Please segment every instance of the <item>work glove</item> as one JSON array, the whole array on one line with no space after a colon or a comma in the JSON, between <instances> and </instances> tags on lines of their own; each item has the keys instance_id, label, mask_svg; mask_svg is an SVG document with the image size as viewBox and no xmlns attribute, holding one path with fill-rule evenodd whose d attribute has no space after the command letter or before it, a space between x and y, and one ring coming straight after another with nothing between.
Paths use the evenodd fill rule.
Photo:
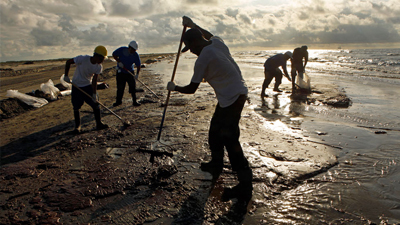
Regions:
<instances>
[{"instance_id":1,"label":"work glove","mask_svg":"<svg viewBox=\"0 0 400 225\"><path fill-rule=\"evenodd\" d=\"M118 67L120 68L124 68L124 64L122 62L118 62Z\"/></svg>"},{"instance_id":2,"label":"work glove","mask_svg":"<svg viewBox=\"0 0 400 225\"><path fill-rule=\"evenodd\" d=\"M64 81L68 83L71 83L71 81L69 77L65 75L64 76Z\"/></svg>"},{"instance_id":3,"label":"work glove","mask_svg":"<svg viewBox=\"0 0 400 225\"><path fill-rule=\"evenodd\" d=\"M173 81L169 81L171 82L168 82L167 86L167 90L171 91L175 91L175 87L176 87L175 83Z\"/></svg>"},{"instance_id":4,"label":"work glove","mask_svg":"<svg viewBox=\"0 0 400 225\"><path fill-rule=\"evenodd\" d=\"M189 17L185 16L183 16L182 19L183 19L182 24L184 26L190 27L191 28L195 28L196 26L196 25Z\"/></svg>"},{"instance_id":5,"label":"work glove","mask_svg":"<svg viewBox=\"0 0 400 225\"><path fill-rule=\"evenodd\" d=\"M133 77L137 80L139 76L138 74Z\"/></svg>"},{"instance_id":6,"label":"work glove","mask_svg":"<svg viewBox=\"0 0 400 225\"><path fill-rule=\"evenodd\" d=\"M92 99L96 104L98 101L99 97L97 93L93 93L95 94L92 94Z\"/></svg>"}]
</instances>

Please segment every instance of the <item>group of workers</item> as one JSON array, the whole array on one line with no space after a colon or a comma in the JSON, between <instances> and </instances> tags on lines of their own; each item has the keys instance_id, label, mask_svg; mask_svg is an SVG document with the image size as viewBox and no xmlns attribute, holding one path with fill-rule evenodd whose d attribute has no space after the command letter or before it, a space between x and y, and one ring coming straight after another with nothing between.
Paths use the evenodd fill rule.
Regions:
<instances>
[{"instance_id":1,"label":"group of workers","mask_svg":"<svg viewBox=\"0 0 400 225\"><path fill-rule=\"evenodd\" d=\"M85 102L93 108L96 124L96 129L101 130L109 127L101 121L99 103L98 105L97 84L98 75L102 72L103 68L102 64L105 58L107 58L107 49L103 46L100 45L95 48L93 56L85 55L80 55L74 58L67 60L65 68L64 79L67 83L72 83L71 101L72 101L75 123L75 133L81 133L81 124L79 111L83 104ZM121 105L126 83L129 85L129 93L131 93L132 99L132 104L135 106L140 106L141 104L137 102L136 95L136 83L135 79L138 79L141 66L140 56L137 52L138 44L136 41L131 41L128 46L129 47L124 46L117 49L112 53L113 58L117 61L117 72L116 76L117 86L117 90L116 101L113 106ZM70 79L68 75L70 68L72 64L76 64L76 69L72 81ZM134 65L137 69L137 74L134 76Z\"/></svg>"},{"instance_id":2,"label":"group of workers","mask_svg":"<svg viewBox=\"0 0 400 225\"><path fill-rule=\"evenodd\" d=\"M222 197L222 201L227 201L235 197L246 206L252 196L252 171L242 149L239 139L240 134L239 123L244 105L247 98L248 90L239 67L232 57L229 49L221 38L195 24L189 17L183 16L183 26L190 28L182 35L182 40L185 45L181 52L189 51L198 56L194 66L194 73L189 84L185 86L179 86L172 82L168 82L167 87L168 91L175 91L186 94L194 94L202 81L208 82L214 90L218 101L211 122L209 130L208 141L211 152L211 161L201 163L200 168L204 171L210 172L216 179L223 170L224 162L224 152L226 148L232 169L236 173L239 183L232 188L225 188ZM71 64L78 65L73 78L72 101L75 119L75 130L80 131L79 109L86 101L93 109L98 130L109 127L101 122L99 109L96 91L97 77L102 71L102 63L107 54L107 50L102 46L97 46L93 56L78 56L67 61L65 71L65 81L71 82L67 75ZM129 90L132 95L133 105L138 106L135 94L135 81L140 71L140 58L137 52L138 44L133 40L128 47L121 47L114 51L112 55L117 62L117 94L115 106L121 105L125 84L129 83ZM265 78L261 96L265 96L264 92L274 76L276 84L273 91L280 91L278 88L282 78L282 72L277 68L282 66L285 76L289 78L286 68L286 61L292 58L292 81L294 80L296 71L300 73L304 71L305 64L300 63L308 48L304 46L291 53L279 54L272 57L265 62ZM133 77L134 72L133 65L137 67L137 75ZM86 94L74 87L79 86Z\"/></svg>"},{"instance_id":3,"label":"group of workers","mask_svg":"<svg viewBox=\"0 0 400 225\"><path fill-rule=\"evenodd\" d=\"M273 91L278 92L283 92L279 88L280 84L282 83L282 79L283 75L290 81L292 82L292 93L294 93L296 89L296 76L300 77L302 80L306 65L308 61L308 55L307 46L303 46L300 48L295 48L293 52L288 51L283 54L281 53L275 55L267 59L264 65L264 70L265 78L262 87L261 98L266 97L265 90L269 85L274 77L275 78L275 82L274 86ZM287 69L287 60L291 60L291 79L288 74ZM280 66L283 70L283 74L279 68ZM302 63L304 58L304 64Z\"/></svg>"}]
</instances>

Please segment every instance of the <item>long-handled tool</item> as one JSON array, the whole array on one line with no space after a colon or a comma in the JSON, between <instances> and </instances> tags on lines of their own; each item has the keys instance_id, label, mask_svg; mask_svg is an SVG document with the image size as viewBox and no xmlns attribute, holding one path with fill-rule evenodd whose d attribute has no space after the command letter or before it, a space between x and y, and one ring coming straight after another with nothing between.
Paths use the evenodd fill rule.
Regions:
<instances>
[{"instance_id":1,"label":"long-handled tool","mask_svg":"<svg viewBox=\"0 0 400 225\"><path fill-rule=\"evenodd\" d=\"M154 160L154 157L158 154L162 154L170 156L173 156L167 153L169 152L164 150L166 146L169 150L170 149L172 148L166 144L160 142L161 134L168 104L171 92L172 91L168 91L168 93L164 108L164 110L162 118L158 135L157 140L156 142L152 143L151 144L151 148L150 153L151 151L151 156L150 160L153 164ZM176 59L171 79L172 82L174 79L178 63L183 41L183 36L185 32L187 27L185 26L184 25L182 33L178 50Z\"/></svg>"},{"instance_id":2,"label":"long-handled tool","mask_svg":"<svg viewBox=\"0 0 400 225\"><path fill-rule=\"evenodd\" d=\"M138 81L145 87L156 97L160 99L161 98L150 89L150 88L137 78L135 79ZM134 77L134 74L126 68L124 67L123 69L127 71L129 73Z\"/></svg>"},{"instance_id":3,"label":"long-handled tool","mask_svg":"<svg viewBox=\"0 0 400 225\"><path fill-rule=\"evenodd\" d=\"M180 41L179 48L177 54L177 55L171 79L171 82L175 81L174 80L175 75L179 59L182 46L183 40L183 36L185 32L187 27L185 26L184 25ZM162 130L164 121L165 119L166 112L168 105L171 92L172 91L168 91L167 99L166 100L163 115L157 139L158 142L160 139Z\"/></svg>"},{"instance_id":4,"label":"long-handled tool","mask_svg":"<svg viewBox=\"0 0 400 225\"><path fill-rule=\"evenodd\" d=\"M96 100L96 104L97 103L99 104L110 112L120 120L123 122L124 126L129 126L132 124L128 121L126 121L123 119L110 109L100 102ZM92 98L92 96L91 96L76 85L73 83L71 83L73 86L83 93L90 98Z\"/></svg>"}]
</instances>

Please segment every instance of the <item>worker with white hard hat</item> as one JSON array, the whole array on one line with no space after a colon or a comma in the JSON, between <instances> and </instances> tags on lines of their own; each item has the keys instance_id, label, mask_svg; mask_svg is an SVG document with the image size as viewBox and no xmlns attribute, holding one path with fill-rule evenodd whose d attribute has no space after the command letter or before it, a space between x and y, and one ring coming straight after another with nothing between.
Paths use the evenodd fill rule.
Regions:
<instances>
[{"instance_id":1,"label":"worker with white hard hat","mask_svg":"<svg viewBox=\"0 0 400 225\"><path fill-rule=\"evenodd\" d=\"M282 79L282 72L279 68L280 66L283 70L283 72L289 81L291 81L291 79L288 74L287 69L287 60L292 58L293 57L292 52L288 51L284 53L285 54L280 53L268 58L264 64L264 72L265 78L262 87L261 97L263 98L266 97L265 92L265 90L269 85L273 78L275 78L275 83L273 91L280 92L282 92L279 88L280 83L281 85Z\"/></svg>"},{"instance_id":2,"label":"worker with white hard hat","mask_svg":"<svg viewBox=\"0 0 400 225\"><path fill-rule=\"evenodd\" d=\"M117 86L117 90L116 101L113 106L121 105L126 83L128 83L129 87L129 93L131 93L133 104L135 106L140 106L140 103L137 102L136 95L136 83L135 79L138 79L139 74L141 66L141 62L139 54L137 53L138 47L138 43L134 40L129 43L128 47L123 46L115 50L112 55L117 62L117 72L116 76ZM136 67L137 72L134 78L131 74L134 74L134 66Z\"/></svg>"}]
</instances>

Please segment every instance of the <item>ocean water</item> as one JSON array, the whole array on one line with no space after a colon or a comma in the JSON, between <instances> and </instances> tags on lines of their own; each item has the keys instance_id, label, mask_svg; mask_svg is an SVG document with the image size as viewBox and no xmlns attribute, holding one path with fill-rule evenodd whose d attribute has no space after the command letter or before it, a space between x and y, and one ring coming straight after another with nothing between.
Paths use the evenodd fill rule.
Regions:
<instances>
[{"instance_id":1,"label":"ocean water","mask_svg":"<svg viewBox=\"0 0 400 225\"><path fill-rule=\"evenodd\" d=\"M356 224L381 223L400 224L400 49L314 50L309 48L309 61L305 70L311 78L311 83L332 83L337 85L352 99L352 105L348 108L335 108L323 105L310 105L294 103L289 98L290 93L274 94L269 87L266 92L273 98L269 98L263 104L260 97L261 87L264 78L263 65L267 58L277 53L282 53L286 51L253 51L231 52L238 64L248 87L251 104L245 106L254 109L254 113L259 113L272 123L277 117L271 117L272 111L258 110L266 105L274 109L273 113L299 121L303 134L309 137L328 144L342 147L337 152L339 164L325 172L315 176L296 188L284 192L275 203L266 202L267 207L257 210L252 217L252 221L264 221L263 224ZM176 83L182 85L189 84L196 56L189 53L181 55L175 79ZM165 83L170 80L174 61L165 61L150 66L155 73L165 74ZM289 81L284 78L281 87L290 87ZM318 132L323 132L327 135L319 136ZM290 63L287 68L290 72Z\"/></svg>"}]
</instances>

